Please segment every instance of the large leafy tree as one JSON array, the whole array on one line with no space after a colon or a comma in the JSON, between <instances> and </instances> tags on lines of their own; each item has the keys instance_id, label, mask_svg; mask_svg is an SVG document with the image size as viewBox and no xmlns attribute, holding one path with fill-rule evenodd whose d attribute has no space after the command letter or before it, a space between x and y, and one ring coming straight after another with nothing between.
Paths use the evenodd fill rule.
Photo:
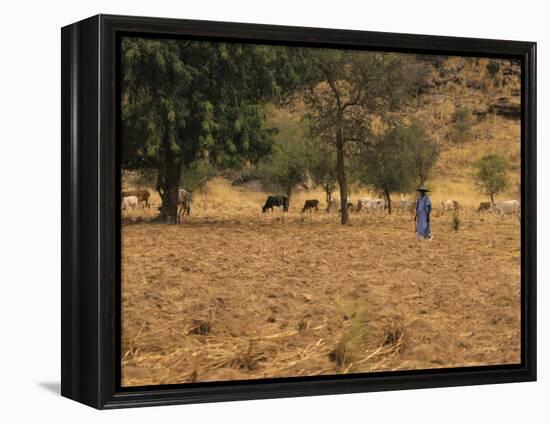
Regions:
<instances>
[{"instance_id":1,"label":"large leafy tree","mask_svg":"<svg viewBox=\"0 0 550 424\"><path fill-rule=\"evenodd\" d=\"M412 65L419 66L412 57L388 53L363 52L325 49L321 50L312 49L303 52L309 64L304 95L304 100L309 110L310 134L313 139L321 140L333 146L336 153L336 173L340 192L341 204L346 204L348 196L348 184L346 172L346 156L357 150L357 144L368 144L373 138L372 124L375 117L400 108L416 91L416 82L406 70ZM349 220L348 208L342 208L341 219L342 224L347 224ZM413 73L418 78L419 73Z\"/></svg>"},{"instance_id":2,"label":"large leafy tree","mask_svg":"<svg viewBox=\"0 0 550 424\"><path fill-rule=\"evenodd\" d=\"M285 47L216 43L200 41L133 38L124 38L122 44L122 131L123 135L122 162L124 168L156 171L157 177L157 188L162 198L161 217L169 222L176 222L178 190L183 173L192 169L196 161L206 161L214 167L237 167L246 162L257 162L271 151L270 129L266 127L262 106L266 100L280 98L300 80L300 73L293 64L294 55Z\"/></svg>"}]
</instances>

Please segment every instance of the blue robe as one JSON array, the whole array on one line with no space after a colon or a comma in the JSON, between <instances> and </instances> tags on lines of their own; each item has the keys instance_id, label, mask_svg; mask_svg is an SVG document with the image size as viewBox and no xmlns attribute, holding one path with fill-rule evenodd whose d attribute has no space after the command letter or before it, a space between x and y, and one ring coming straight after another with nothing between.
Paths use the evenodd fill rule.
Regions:
<instances>
[{"instance_id":1,"label":"blue robe","mask_svg":"<svg viewBox=\"0 0 550 424\"><path fill-rule=\"evenodd\" d=\"M427 194L422 194L418 199L416 203L416 228L418 237L420 240L423 236L426 239L430 237L430 214L432 209L432 205L431 200Z\"/></svg>"}]
</instances>

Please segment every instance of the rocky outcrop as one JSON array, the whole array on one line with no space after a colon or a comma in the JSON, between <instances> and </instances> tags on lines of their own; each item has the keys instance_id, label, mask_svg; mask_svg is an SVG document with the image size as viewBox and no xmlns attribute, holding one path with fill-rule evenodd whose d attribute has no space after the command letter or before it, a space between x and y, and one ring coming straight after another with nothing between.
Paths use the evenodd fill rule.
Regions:
<instances>
[{"instance_id":1,"label":"rocky outcrop","mask_svg":"<svg viewBox=\"0 0 550 424\"><path fill-rule=\"evenodd\" d=\"M511 97L499 97L492 101L489 106L488 111L489 113L493 113L510 119L520 119L521 115L521 105L517 98Z\"/></svg>"}]
</instances>

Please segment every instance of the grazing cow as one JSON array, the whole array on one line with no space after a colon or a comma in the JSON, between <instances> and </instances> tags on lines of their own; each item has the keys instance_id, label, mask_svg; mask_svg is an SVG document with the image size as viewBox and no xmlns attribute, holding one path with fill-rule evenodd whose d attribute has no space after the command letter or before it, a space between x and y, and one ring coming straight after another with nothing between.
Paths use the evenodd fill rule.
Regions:
<instances>
[{"instance_id":1,"label":"grazing cow","mask_svg":"<svg viewBox=\"0 0 550 424\"><path fill-rule=\"evenodd\" d=\"M492 204L493 206L492 202L480 202L479 206L477 210L478 213L485 211L490 211Z\"/></svg>"},{"instance_id":2,"label":"grazing cow","mask_svg":"<svg viewBox=\"0 0 550 424\"><path fill-rule=\"evenodd\" d=\"M144 207L142 208L147 209L150 207L149 203L150 193L148 190L144 189L135 189L137 190L123 191L121 192L122 197L134 196L137 197L138 201L138 205Z\"/></svg>"},{"instance_id":3,"label":"grazing cow","mask_svg":"<svg viewBox=\"0 0 550 424\"><path fill-rule=\"evenodd\" d=\"M183 189L179 189L178 196L178 209L177 218L178 224L182 216L187 218L190 214L190 209L191 205L192 197L191 193Z\"/></svg>"},{"instance_id":4,"label":"grazing cow","mask_svg":"<svg viewBox=\"0 0 550 424\"><path fill-rule=\"evenodd\" d=\"M302 210L302 212L306 212L304 211L308 210L311 212L312 208L313 209L316 211L318 211L319 200L315 199L310 199L312 200L306 200L304 206Z\"/></svg>"},{"instance_id":5,"label":"grazing cow","mask_svg":"<svg viewBox=\"0 0 550 424\"><path fill-rule=\"evenodd\" d=\"M459 211L459 204L457 201L453 200L448 200L441 202L441 211L440 216L444 216L445 212L449 212L458 213Z\"/></svg>"},{"instance_id":6,"label":"grazing cow","mask_svg":"<svg viewBox=\"0 0 550 424\"><path fill-rule=\"evenodd\" d=\"M121 205L122 210L132 209L136 209L138 206L138 198L135 196L127 196L122 198Z\"/></svg>"},{"instance_id":7,"label":"grazing cow","mask_svg":"<svg viewBox=\"0 0 550 424\"><path fill-rule=\"evenodd\" d=\"M276 207L281 207L283 208L283 212L288 212L289 202L288 203L288 198L285 196L268 196L264 205L262 208L262 212L265 213L269 208L273 213L273 208Z\"/></svg>"},{"instance_id":8,"label":"grazing cow","mask_svg":"<svg viewBox=\"0 0 550 424\"><path fill-rule=\"evenodd\" d=\"M502 219L506 215L516 215L519 219L520 215L520 208L518 200L507 200L505 201L501 201L491 206L490 211L498 216Z\"/></svg>"},{"instance_id":9,"label":"grazing cow","mask_svg":"<svg viewBox=\"0 0 550 424\"><path fill-rule=\"evenodd\" d=\"M384 200L379 198L377 199L363 198L358 200L356 208L357 211L365 210L369 213L372 213L376 211L383 211L385 204Z\"/></svg>"}]
</instances>

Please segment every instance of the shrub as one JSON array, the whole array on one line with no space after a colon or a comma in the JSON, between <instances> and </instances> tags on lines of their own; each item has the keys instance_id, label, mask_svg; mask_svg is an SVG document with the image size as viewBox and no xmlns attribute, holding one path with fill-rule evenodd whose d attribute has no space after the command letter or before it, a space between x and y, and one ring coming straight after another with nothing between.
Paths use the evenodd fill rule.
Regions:
<instances>
[{"instance_id":1,"label":"shrub","mask_svg":"<svg viewBox=\"0 0 550 424\"><path fill-rule=\"evenodd\" d=\"M474 165L477 171L476 176L477 181L481 188L482 192L488 196L493 204L495 201L494 196L507 188L508 182L507 172L508 168L508 162L505 157L498 154L494 154L485 156L479 160Z\"/></svg>"},{"instance_id":2,"label":"shrub","mask_svg":"<svg viewBox=\"0 0 550 424\"><path fill-rule=\"evenodd\" d=\"M454 230L457 231L459 230L461 222L459 217L457 213L456 212L453 214L452 221L452 225Z\"/></svg>"},{"instance_id":3,"label":"shrub","mask_svg":"<svg viewBox=\"0 0 550 424\"><path fill-rule=\"evenodd\" d=\"M453 122L451 130L449 134L449 138L456 143L461 143L466 141L469 137L472 124L471 121L471 110L465 107L456 109L452 116L452 122Z\"/></svg>"}]
</instances>

